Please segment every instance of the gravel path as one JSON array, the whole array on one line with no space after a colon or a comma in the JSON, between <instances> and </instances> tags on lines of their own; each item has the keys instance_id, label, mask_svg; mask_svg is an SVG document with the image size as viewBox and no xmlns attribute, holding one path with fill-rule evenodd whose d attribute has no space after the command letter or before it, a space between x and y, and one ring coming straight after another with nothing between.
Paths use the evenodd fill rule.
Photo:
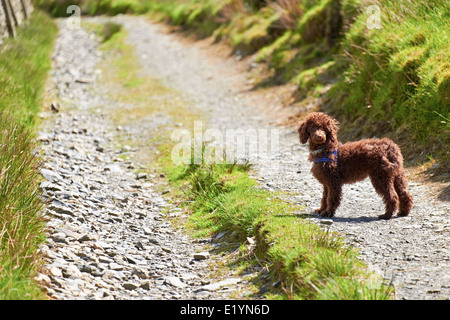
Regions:
<instances>
[{"instance_id":1,"label":"gravel path","mask_svg":"<svg viewBox=\"0 0 450 320\"><path fill-rule=\"evenodd\" d=\"M41 275L50 285L56 298L153 298L160 299L183 298L200 298L213 299L224 293L204 289L206 261L194 260L192 253L205 250L170 227L161 216L161 208L168 204L152 191L152 177L137 179L132 163L117 162L118 154L133 150L114 150L109 147L114 132L105 116L95 112L94 106L113 103L94 90L95 86L95 64L100 59L95 42L83 32L67 32L62 28L55 53L53 79L58 85L59 98L67 101L61 111L40 138L46 145L48 180L44 186L53 202L49 209L56 217L49 222L52 234L48 244L42 249L48 253L50 276ZM259 108L259 102L265 98L248 92L249 84L245 74L238 68L233 58L225 59L208 56L209 51L179 41L177 36L165 33L162 27L150 23L142 17L117 16L113 20L123 24L129 33L128 42L134 46L142 64L142 72L158 77L168 86L176 89L202 109L209 119L205 126L221 130L234 129L255 129L258 134L275 133L278 139L271 139L268 153L257 152L248 154L256 165L253 174L263 188L276 191L286 191L288 200L311 213L319 205L322 188L309 172L311 165L307 160L307 147L299 144L295 129L271 126L269 117ZM322 219L312 215L309 220L339 232L353 245L360 249L361 256L371 268L393 282L397 299L446 299L450 297L450 268L449 237L450 221L448 200L440 202L426 185L410 182L409 188L414 198L415 205L409 217L396 218L386 221L377 219L378 214L384 210L382 202L368 181L344 187L344 200L333 219ZM242 280L228 277L230 283Z\"/></svg>"}]
</instances>

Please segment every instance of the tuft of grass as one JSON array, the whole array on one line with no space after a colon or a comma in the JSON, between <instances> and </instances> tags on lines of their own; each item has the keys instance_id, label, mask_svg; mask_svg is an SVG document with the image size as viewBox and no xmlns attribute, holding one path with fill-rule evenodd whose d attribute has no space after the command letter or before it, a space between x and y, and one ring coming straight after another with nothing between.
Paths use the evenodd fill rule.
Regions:
<instances>
[{"instance_id":1,"label":"tuft of grass","mask_svg":"<svg viewBox=\"0 0 450 320\"><path fill-rule=\"evenodd\" d=\"M32 135L30 131L18 124L10 117L0 113L0 231L0 299L35 299L43 296L32 279L39 265L40 257L37 250L39 245L44 242L45 223L42 215L43 203L41 202L39 184L40 180L39 169L41 165L40 161L35 154L36 145L32 141Z\"/></svg>"},{"instance_id":2,"label":"tuft of grass","mask_svg":"<svg viewBox=\"0 0 450 320\"><path fill-rule=\"evenodd\" d=\"M41 163L37 154L37 146L33 139L32 129L37 125L36 116L40 109L47 72L50 68L50 57L57 28L47 15L39 11L34 11L28 23L19 29L17 39L6 39L0 50L0 226L0 299L8 300L15 299L43 299L45 296L33 279L41 263L38 247L45 239L45 222L40 211L44 208L40 196L39 185L40 177L39 170Z\"/></svg>"},{"instance_id":3,"label":"tuft of grass","mask_svg":"<svg viewBox=\"0 0 450 320\"><path fill-rule=\"evenodd\" d=\"M104 42L108 41L112 36L120 31L122 27L121 25L113 22L108 22L104 23L102 28L100 32L99 32Z\"/></svg>"},{"instance_id":4,"label":"tuft of grass","mask_svg":"<svg viewBox=\"0 0 450 320\"><path fill-rule=\"evenodd\" d=\"M220 164L205 162L203 158L203 164L196 164L182 165L171 168L167 173L169 181L175 184L179 184L180 190L191 204L190 209L194 214L190 217L192 225L198 226L195 228L201 235L224 231L232 231L236 241L244 241L246 237L255 235L256 222L266 208L267 197L261 198L254 180L248 178L247 172L251 166L247 163L228 163L224 162ZM205 220L205 215L210 218Z\"/></svg>"}]
</instances>

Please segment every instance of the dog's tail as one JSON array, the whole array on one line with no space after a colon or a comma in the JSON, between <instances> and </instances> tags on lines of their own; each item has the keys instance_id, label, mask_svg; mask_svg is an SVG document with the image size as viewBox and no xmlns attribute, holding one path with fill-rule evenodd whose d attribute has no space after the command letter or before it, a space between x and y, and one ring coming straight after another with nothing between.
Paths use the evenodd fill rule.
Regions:
<instances>
[{"instance_id":1,"label":"dog's tail","mask_svg":"<svg viewBox=\"0 0 450 320\"><path fill-rule=\"evenodd\" d=\"M381 159L380 165L384 170L390 174L393 174L395 170L398 172L403 170L403 159L400 148L391 140L385 137L382 141L382 146L383 152L381 152L383 155Z\"/></svg>"},{"instance_id":2,"label":"dog's tail","mask_svg":"<svg viewBox=\"0 0 450 320\"><path fill-rule=\"evenodd\" d=\"M399 168L399 163L393 159L387 156L383 156L381 159L381 161L380 165L384 171L388 174L391 174Z\"/></svg>"}]
</instances>

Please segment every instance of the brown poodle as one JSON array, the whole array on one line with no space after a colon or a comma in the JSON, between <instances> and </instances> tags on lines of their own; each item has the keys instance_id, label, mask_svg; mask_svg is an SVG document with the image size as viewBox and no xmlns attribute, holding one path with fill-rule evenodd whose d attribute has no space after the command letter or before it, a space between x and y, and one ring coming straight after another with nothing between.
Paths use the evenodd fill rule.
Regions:
<instances>
[{"instance_id":1,"label":"brown poodle","mask_svg":"<svg viewBox=\"0 0 450 320\"><path fill-rule=\"evenodd\" d=\"M300 125L298 129L300 143L305 144L309 139L309 161L314 162L311 171L314 176L323 186L323 195L320 208L314 211L324 217L332 217L340 203L342 195L342 185L363 180L368 176L377 192L382 198L385 204L385 214L379 216L380 219L390 219L397 208L399 216L408 216L413 203L412 198L406 188L407 184L403 168L403 158L399 147L391 140L387 138L381 139L369 139L341 144L337 139L338 121L321 112L313 112Z\"/></svg>"}]
</instances>

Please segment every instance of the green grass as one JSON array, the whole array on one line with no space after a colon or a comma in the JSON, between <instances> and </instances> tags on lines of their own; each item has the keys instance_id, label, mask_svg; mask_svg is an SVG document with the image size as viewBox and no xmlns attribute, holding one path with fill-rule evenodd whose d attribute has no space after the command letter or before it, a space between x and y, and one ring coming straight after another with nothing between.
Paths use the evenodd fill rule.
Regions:
<instances>
[{"instance_id":1,"label":"green grass","mask_svg":"<svg viewBox=\"0 0 450 320\"><path fill-rule=\"evenodd\" d=\"M448 150L449 143L450 89L450 36L445 30L450 30L450 6L447 1L430 0L428 1L385 1L381 7L382 24L380 30L369 30L365 27L368 16L364 12L360 14L344 37L342 45L346 55L336 61L345 74L331 90L330 94L334 100L334 111L349 122L363 117L368 124L383 123L381 133L390 132L399 139L419 142L424 147L434 147L431 152L441 149ZM378 134L374 128L368 128L365 134Z\"/></svg>"},{"instance_id":2,"label":"green grass","mask_svg":"<svg viewBox=\"0 0 450 320\"><path fill-rule=\"evenodd\" d=\"M53 40L56 35L57 29L53 22L43 13L36 11L32 16L29 24L20 29L17 39L6 39L0 49L0 112L6 112L12 116L18 122L25 125L29 128L33 128L37 123L37 114L40 110L42 98L44 91L46 77L51 65L49 57L51 51L53 47Z\"/></svg>"},{"instance_id":3,"label":"green grass","mask_svg":"<svg viewBox=\"0 0 450 320\"><path fill-rule=\"evenodd\" d=\"M189 187L182 188L189 200L192 200L191 210L193 214L190 218L192 224L196 226L201 235L214 233L226 230L231 230L235 232L235 240L240 241L244 241L249 234L254 234L254 223L259 217L266 206L264 206L267 197L262 199L255 188L255 182L251 179L247 179L246 165L232 164L214 165L216 164L202 165L193 164L186 166L180 166L175 168L168 174L169 180L175 183L181 181L189 181ZM205 215L211 219L203 219Z\"/></svg>"},{"instance_id":4,"label":"green grass","mask_svg":"<svg viewBox=\"0 0 450 320\"><path fill-rule=\"evenodd\" d=\"M40 162L34 154L36 146L32 141L30 131L19 125L11 118L1 114L0 119L0 208L0 288L0 299L34 299L42 296L32 278L38 267L40 258L37 252L38 245L44 242L45 223L41 212L43 205L40 199L39 182L39 172Z\"/></svg>"},{"instance_id":5,"label":"green grass","mask_svg":"<svg viewBox=\"0 0 450 320\"><path fill-rule=\"evenodd\" d=\"M81 10L80 14L95 15L106 14L111 15L131 13L138 14L148 12L150 4L149 1L133 0L74 0L70 1L58 0L35 0L35 5L45 11L56 17L66 17L70 16L74 13L72 12L67 13L67 8L72 5L77 5Z\"/></svg>"},{"instance_id":6,"label":"green grass","mask_svg":"<svg viewBox=\"0 0 450 320\"><path fill-rule=\"evenodd\" d=\"M34 11L28 24L20 28L16 39L6 39L0 50L0 135L0 299L40 299L45 297L33 279L40 265L40 257L37 252L38 246L45 241L45 223L41 213L43 205L40 199L39 183L40 179L39 169L41 164L36 152L37 146L33 140L33 130L37 124L37 114L40 110L47 72L50 68L50 56L57 29L49 17L38 11Z\"/></svg>"}]
</instances>

